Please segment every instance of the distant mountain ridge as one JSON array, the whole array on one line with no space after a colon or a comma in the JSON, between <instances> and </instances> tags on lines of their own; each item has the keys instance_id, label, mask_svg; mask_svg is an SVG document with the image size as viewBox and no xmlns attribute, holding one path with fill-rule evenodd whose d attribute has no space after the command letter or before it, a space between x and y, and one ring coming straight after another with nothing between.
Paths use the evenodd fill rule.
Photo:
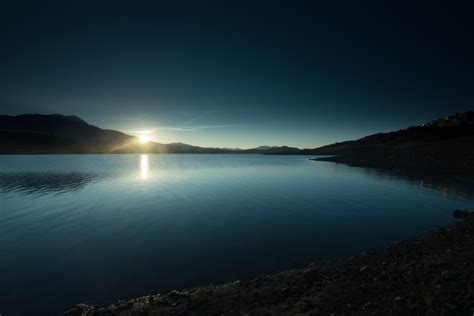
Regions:
<instances>
[{"instance_id":1,"label":"distant mountain ridge","mask_svg":"<svg viewBox=\"0 0 474 316\"><path fill-rule=\"evenodd\" d=\"M357 155L359 160L368 160L368 156L376 157L386 160L409 160L410 152L420 151L423 146L426 156L439 157L445 157L448 146L454 156L471 151L474 141L470 143L474 136L474 111L456 114L419 125L391 132L374 134L355 140L340 142L313 149L300 149L295 147L281 146L261 146L250 149L241 149L200 147L182 143L176 143L166 144L151 142L144 144L139 143L137 137L125 134L119 131L105 130L89 124L77 116L29 114L25 114L16 116L0 115L0 154L37 154L102 153L231 153L254 154L283 155L326 155L351 156L353 161Z\"/></svg>"},{"instance_id":2,"label":"distant mountain ridge","mask_svg":"<svg viewBox=\"0 0 474 316\"><path fill-rule=\"evenodd\" d=\"M0 154L40 154L53 153L57 154L80 153L208 153L244 153L273 154L293 152L299 152L298 148L287 147L265 146L249 149L207 148L180 143L163 144L154 142L140 144L137 137L128 135L118 131L105 130L89 124L78 116L68 116L57 114L48 115L34 114L24 114L19 116L0 115Z\"/></svg>"}]
</instances>

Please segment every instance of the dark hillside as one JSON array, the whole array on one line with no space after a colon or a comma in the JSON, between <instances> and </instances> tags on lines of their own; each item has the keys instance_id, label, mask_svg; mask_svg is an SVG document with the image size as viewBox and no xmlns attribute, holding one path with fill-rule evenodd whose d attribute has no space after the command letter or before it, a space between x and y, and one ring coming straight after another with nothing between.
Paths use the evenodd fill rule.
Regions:
<instances>
[{"instance_id":1,"label":"dark hillside","mask_svg":"<svg viewBox=\"0 0 474 316\"><path fill-rule=\"evenodd\" d=\"M336 157L318 158L317 160L338 162L356 166L389 169L408 169L419 172L429 172L457 174L464 176L474 175L474 112L466 112L433 121L422 125L387 133L374 134L354 141L349 141L327 145L311 151L315 154L334 155Z\"/></svg>"}]
</instances>

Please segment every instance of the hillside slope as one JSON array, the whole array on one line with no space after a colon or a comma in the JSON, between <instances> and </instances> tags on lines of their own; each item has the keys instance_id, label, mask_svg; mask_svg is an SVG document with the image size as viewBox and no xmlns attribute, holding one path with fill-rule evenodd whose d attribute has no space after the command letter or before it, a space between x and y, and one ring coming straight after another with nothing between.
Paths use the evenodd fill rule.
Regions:
<instances>
[{"instance_id":1,"label":"hillside slope","mask_svg":"<svg viewBox=\"0 0 474 316\"><path fill-rule=\"evenodd\" d=\"M376 134L364 137L358 140L342 142L329 145L312 150L312 154L327 155L335 155L334 157L318 158L317 160L333 161L361 167L372 167L388 169L410 169L422 172L434 171L441 173L474 174L474 112L466 112L450 116L420 125L392 132Z\"/></svg>"}]
</instances>

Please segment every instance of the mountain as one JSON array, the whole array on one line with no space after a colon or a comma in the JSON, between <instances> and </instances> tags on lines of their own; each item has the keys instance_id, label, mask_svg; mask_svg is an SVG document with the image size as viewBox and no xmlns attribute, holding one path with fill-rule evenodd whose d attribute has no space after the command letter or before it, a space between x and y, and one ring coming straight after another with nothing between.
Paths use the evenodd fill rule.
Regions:
<instances>
[{"instance_id":1,"label":"mountain","mask_svg":"<svg viewBox=\"0 0 474 316\"><path fill-rule=\"evenodd\" d=\"M273 155L290 155L301 154L302 151L298 148L294 147L282 146L260 146L255 148L244 150L241 151L244 153L260 154Z\"/></svg>"},{"instance_id":2,"label":"mountain","mask_svg":"<svg viewBox=\"0 0 474 316\"><path fill-rule=\"evenodd\" d=\"M443 118L416 126L413 126L408 128L386 133L379 133L367 136L357 140L336 143L317 148L313 152L336 154L347 149L351 151L361 148L368 145L395 145L404 143L438 141L452 139L474 135L474 112L459 113Z\"/></svg>"},{"instance_id":3,"label":"mountain","mask_svg":"<svg viewBox=\"0 0 474 316\"><path fill-rule=\"evenodd\" d=\"M311 150L311 154L326 155L334 155L333 157L317 158L317 160L323 160L344 163L357 166L396 169L415 169L421 172L426 171L433 171L449 173L474 173L474 111L456 114L419 125L391 132L371 135L355 140L331 144Z\"/></svg>"},{"instance_id":4,"label":"mountain","mask_svg":"<svg viewBox=\"0 0 474 316\"><path fill-rule=\"evenodd\" d=\"M115 151L114 153L137 153L141 152L152 153L160 153L164 154L168 153L185 154L213 154L222 153L220 154L240 152L240 150L225 149L208 147L202 147L181 143L176 143L164 144L153 142L149 142L145 144L138 144L134 142Z\"/></svg>"},{"instance_id":5,"label":"mountain","mask_svg":"<svg viewBox=\"0 0 474 316\"><path fill-rule=\"evenodd\" d=\"M473 110L468 112L462 113L458 113L447 117L438 119L421 125L423 127L447 127L464 126L473 125L474 123L474 114Z\"/></svg>"},{"instance_id":6,"label":"mountain","mask_svg":"<svg viewBox=\"0 0 474 316\"><path fill-rule=\"evenodd\" d=\"M314 155L330 155L334 157L318 158L320 160L327 160L363 166L372 166L384 168L446 168L451 164L450 168L467 169L474 168L474 111L463 113L459 113L419 125L391 132L374 134L355 140L340 142L313 149L301 149L285 146L261 146L249 149L235 149L202 147L179 143L164 144L153 142L140 144L137 138L118 131L106 130L89 124L77 116L27 114L15 116L0 115L0 154L34 154L101 153L229 153L283 155L309 154Z\"/></svg>"},{"instance_id":7,"label":"mountain","mask_svg":"<svg viewBox=\"0 0 474 316\"><path fill-rule=\"evenodd\" d=\"M140 144L137 138L117 131L105 130L89 124L77 116L66 116L58 114L49 115L29 114L14 116L0 115L0 154L48 154L97 153L224 153L283 154L293 154L298 153L300 149L284 146L280 147L274 146L262 146L247 150L235 149L202 147L179 143L164 144L153 142L149 142L145 144Z\"/></svg>"},{"instance_id":8,"label":"mountain","mask_svg":"<svg viewBox=\"0 0 474 316\"><path fill-rule=\"evenodd\" d=\"M78 117L74 116L65 116L57 114L51 115L26 114L17 116L0 115L0 153L76 153L99 152L111 152L126 144L134 142L136 138L117 131L104 130L89 124Z\"/></svg>"},{"instance_id":9,"label":"mountain","mask_svg":"<svg viewBox=\"0 0 474 316\"><path fill-rule=\"evenodd\" d=\"M272 146L262 145L264 146L260 146L253 148L251 149L253 150L270 150L276 148L278 148L278 146Z\"/></svg>"},{"instance_id":10,"label":"mountain","mask_svg":"<svg viewBox=\"0 0 474 316\"><path fill-rule=\"evenodd\" d=\"M37 134L53 136L69 140L91 146L105 146L120 145L135 138L120 132L108 130L104 130L89 124L78 117L74 116L65 116L57 114L51 115L28 114L24 115L14 116L0 115L0 130L15 133L22 133Z\"/></svg>"}]
</instances>

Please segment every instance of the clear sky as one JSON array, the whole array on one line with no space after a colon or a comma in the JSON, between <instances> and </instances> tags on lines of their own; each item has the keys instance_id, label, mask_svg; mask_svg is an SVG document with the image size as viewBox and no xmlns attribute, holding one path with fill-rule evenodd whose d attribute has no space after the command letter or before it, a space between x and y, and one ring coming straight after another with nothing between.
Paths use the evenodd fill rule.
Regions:
<instances>
[{"instance_id":1,"label":"clear sky","mask_svg":"<svg viewBox=\"0 0 474 316\"><path fill-rule=\"evenodd\" d=\"M336 141L357 138L370 133L401 128L454 113L474 109L474 72L471 10L457 3L455 7L439 7L434 3L390 6L384 1L365 3L357 1L274 1L13 1L8 5L2 3L0 65L0 114L57 113L79 116L94 125L133 134L146 130L158 142L182 142L203 146L236 147L246 148L261 145L286 145L302 147L314 147Z\"/></svg>"}]
</instances>

